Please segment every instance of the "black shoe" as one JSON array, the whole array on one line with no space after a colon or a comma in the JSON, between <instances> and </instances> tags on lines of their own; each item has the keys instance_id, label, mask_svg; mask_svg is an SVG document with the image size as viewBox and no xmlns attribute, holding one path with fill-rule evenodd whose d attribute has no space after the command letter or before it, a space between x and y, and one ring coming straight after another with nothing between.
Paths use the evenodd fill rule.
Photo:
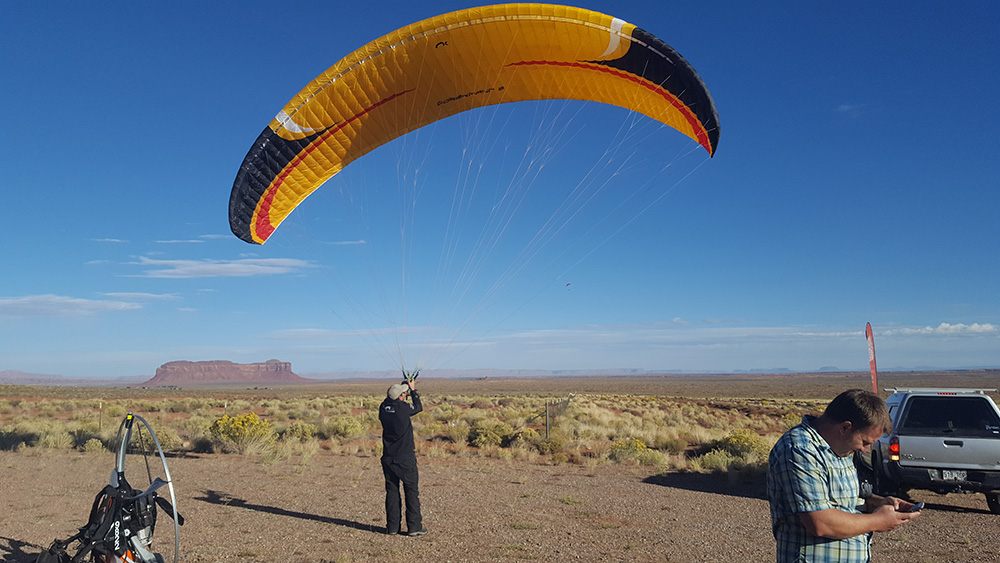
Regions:
<instances>
[{"instance_id":1,"label":"black shoe","mask_svg":"<svg viewBox=\"0 0 1000 563\"><path fill-rule=\"evenodd\" d=\"M422 536L428 533L428 530L422 526L417 529L408 531L407 535L410 537L417 537Z\"/></svg>"},{"instance_id":2,"label":"black shoe","mask_svg":"<svg viewBox=\"0 0 1000 563\"><path fill-rule=\"evenodd\" d=\"M402 530L398 530L386 529L385 534L390 535L395 535L402 534Z\"/></svg>"}]
</instances>

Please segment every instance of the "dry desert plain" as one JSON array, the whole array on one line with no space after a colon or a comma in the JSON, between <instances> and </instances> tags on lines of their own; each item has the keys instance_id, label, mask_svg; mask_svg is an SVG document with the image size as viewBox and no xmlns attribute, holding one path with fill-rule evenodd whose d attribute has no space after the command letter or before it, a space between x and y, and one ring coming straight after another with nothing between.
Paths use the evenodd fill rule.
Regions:
<instances>
[{"instance_id":1,"label":"dry desert plain","mask_svg":"<svg viewBox=\"0 0 1000 563\"><path fill-rule=\"evenodd\" d=\"M554 463L543 456L530 461L471 456L420 456L421 496L429 534L420 538L383 535L382 476L375 455L322 449L305 463L290 460L266 463L252 457L228 454L186 452L169 458L181 511L187 519L181 535L181 561L466 561L770 561L775 555L762 483L725 474L662 471L643 465ZM0 556L4 562L29 561L54 538L68 536L85 521L93 496L106 480L113 464L112 454L31 448L0 452ZM615 394L662 396L725 406L727 398L828 399L845 388L869 386L866 374L792 374L538 379L422 380L425 404L433 404L437 395L466 393L489 397L529 394L549 396ZM913 490L912 496L929 504L919 519L893 532L875 535L875 562L1000 561L1000 517L989 513L982 495L943 495ZM309 388L172 390L168 391L2 387L3 398L57 397L72 393L97 393L111 401L141 392L146 397L209 396L250 398L261 396L379 396L385 382L337 382ZM998 387L998 371L939 373L890 373L882 375L880 386ZM155 547L170 556L170 520L161 513Z\"/></svg>"}]
</instances>

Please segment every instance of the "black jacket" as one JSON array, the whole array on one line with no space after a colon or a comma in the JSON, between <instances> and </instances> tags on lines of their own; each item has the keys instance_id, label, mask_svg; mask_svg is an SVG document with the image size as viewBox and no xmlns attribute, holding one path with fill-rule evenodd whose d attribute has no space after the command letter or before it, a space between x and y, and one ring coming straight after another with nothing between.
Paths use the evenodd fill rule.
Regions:
<instances>
[{"instance_id":1,"label":"black jacket","mask_svg":"<svg viewBox=\"0 0 1000 563\"><path fill-rule=\"evenodd\" d=\"M379 419L383 429L382 439L383 443L383 458L395 462L411 461L416 462L412 424L410 417L422 411L422 404L418 394L415 390L410 392L413 406L402 400L386 398L379 407Z\"/></svg>"}]
</instances>

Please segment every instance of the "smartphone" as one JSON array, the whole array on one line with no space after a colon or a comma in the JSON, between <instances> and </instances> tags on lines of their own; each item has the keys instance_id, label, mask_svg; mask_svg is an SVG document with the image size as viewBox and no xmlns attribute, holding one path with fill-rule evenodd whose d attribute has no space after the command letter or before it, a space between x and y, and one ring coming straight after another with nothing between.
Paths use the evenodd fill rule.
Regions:
<instances>
[{"instance_id":1,"label":"smartphone","mask_svg":"<svg viewBox=\"0 0 1000 563\"><path fill-rule=\"evenodd\" d=\"M916 512L920 511L924 508L925 504L924 502L916 502L918 503L914 503L910 509L905 511L906 512Z\"/></svg>"}]
</instances>

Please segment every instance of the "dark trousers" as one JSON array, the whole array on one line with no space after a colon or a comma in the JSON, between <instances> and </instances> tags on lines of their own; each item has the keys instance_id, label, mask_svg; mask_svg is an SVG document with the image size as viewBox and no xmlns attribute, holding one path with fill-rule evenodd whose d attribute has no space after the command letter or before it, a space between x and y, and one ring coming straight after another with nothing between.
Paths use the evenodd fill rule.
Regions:
<instances>
[{"instance_id":1,"label":"dark trousers","mask_svg":"<svg viewBox=\"0 0 1000 563\"><path fill-rule=\"evenodd\" d=\"M385 479L386 496L385 500L387 531L391 533L399 531L401 523L401 500L399 486L402 481L405 498L407 531L414 531L420 529L422 525L418 487L418 472L415 460L406 460L401 464L391 459L382 458L381 462Z\"/></svg>"}]
</instances>

